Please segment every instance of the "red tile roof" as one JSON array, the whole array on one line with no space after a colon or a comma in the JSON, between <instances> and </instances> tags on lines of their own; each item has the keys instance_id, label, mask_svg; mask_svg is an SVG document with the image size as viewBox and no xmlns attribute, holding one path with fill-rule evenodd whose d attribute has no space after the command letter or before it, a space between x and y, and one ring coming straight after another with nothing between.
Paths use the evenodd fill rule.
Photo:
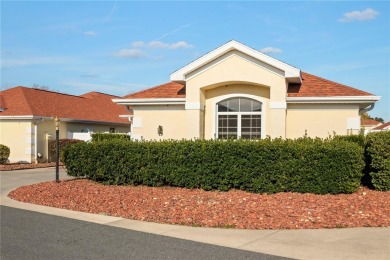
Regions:
<instances>
[{"instance_id":1,"label":"red tile roof","mask_svg":"<svg viewBox=\"0 0 390 260\"><path fill-rule=\"evenodd\" d=\"M134 93L133 93L123 97L126 98L130 98L128 99L139 98L185 98L185 85L179 83L173 82L169 82L164 84Z\"/></svg>"},{"instance_id":2,"label":"red tile roof","mask_svg":"<svg viewBox=\"0 0 390 260\"><path fill-rule=\"evenodd\" d=\"M360 90L341 84L304 72L302 72L302 84L290 84L288 88L288 97L321 97L344 96L372 96L372 94L364 91ZM185 89L185 85L174 82L170 82L141 91L124 96L124 98L134 99L137 98L184 98L186 93Z\"/></svg>"},{"instance_id":3,"label":"red tile roof","mask_svg":"<svg viewBox=\"0 0 390 260\"><path fill-rule=\"evenodd\" d=\"M302 72L302 84L290 84L288 88L288 97L320 97L343 96L372 96L372 94L367 92L363 91L341 84L319 77L308 73Z\"/></svg>"},{"instance_id":4,"label":"red tile roof","mask_svg":"<svg viewBox=\"0 0 390 260\"><path fill-rule=\"evenodd\" d=\"M78 120L93 121L112 123L130 124L127 118L119 118L119 115L130 114L124 107L113 103L111 99L119 97L97 92L92 92L79 96L70 95L56 92L19 86L9 89L0 92L0 107L7 108L2 112L0 112L0 116L17 116L28 115L48 117L57 116L60 118L66 118Z\"/></svg>"},{"instance_id":5,"label":"red tile roof","mask_svg":"<svg viewBox=\"0 0 390 260\"><path fill-rule=\"evenodd\" d=\"M382 130L389 127L390 126L390 122L386 122L388 123L385 123L372 129L373 130Z\"/></svg>"},{"instance_id":6,"label":"red tile roof","mask_svg":"<svg viewBox=\"0 0 390 260\"><path fill-rule=\"evenodd\" d=\"M382 123L373 119L362 119L361 121L361 125L368 126L374 126Z\"/></svg>"}]
</instances>

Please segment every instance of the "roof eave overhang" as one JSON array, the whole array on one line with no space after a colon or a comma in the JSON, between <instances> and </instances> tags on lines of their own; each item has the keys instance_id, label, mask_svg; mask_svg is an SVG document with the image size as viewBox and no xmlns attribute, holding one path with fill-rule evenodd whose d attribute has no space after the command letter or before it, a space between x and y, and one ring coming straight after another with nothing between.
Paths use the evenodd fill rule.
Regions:
<instances>
[{"instance_id":1,"label":"roof eave overhang","mask_svg":"<svg viewBox=\"0 0 390 260\"><path fill-rule=\"evenodd\" d=\"M279 69L285 72L285 77L288 82L293 83L302 83L301 71L294 67L260 52L236 41L231 41L223 45L208 53L187 65L176 71L171 74L170 77L171 81L183 83L186 81L186 75L195 70L205 65L215 59L231 51L236 50L246 54L252 57Z\"/></svg>"},{"instance_id":2,"label":"roof eave overhang","mask_svg":"<svg viewBox=\"0 0 390 260\"><path fill-rule=\"evenodd\" d=\"M363 104L370 104L374 103L380 99L382 97L378 96L330 96L328 97L288 97L286 98L286 102L291 104L296 103L338 103Z\"/></svg>"},{"instance_id":3,"label":"roof eave overhang","mask_svg":"<svg viewBox=\"0 0 390 260\"><path fill-rule=\"evenodd\" d=\"M27 115L10 115L6 116L0 116L0 120L53 120L54 122L54 117L41 116ZM129 123L123 122L114 122L106 121L88 120L69 118L61 118L60 116L59 120L63 122L67 122L84 123L104 124L126 125L129 125Z\"/></svg>"},{"instance_id":4,"label":"roof eave overhang","mask_svg":"<svg viewBox=\"0 0 390 260\"><path fill-rule=\"evenodd\" d=\"M129 125L129 123L127 122L117 122L105 121L87 120L80 119L66 118L59 118L60 121L65 122L83 123L103 124L116 125Z\"/></svg>"},{"instance_id":5,"label":"roof eave overhang","mask_svg":"<svg viewBox=\"0 0 390 260\"><path fill-rule=\"evenodd\" d=\"M118 104L119 105L129 105L133 106L140 105L185 105L186 98L137 98L135 99L112 99L113 102Z\"/></svg>"},{"instance_id":6,"label":"roof eave overhang","mask_svg":"<svg viewBox=\"0 0 390 260\"><path fill-rule=\"evenodd\" d=\"M8 119L15 120L27 120L44 119L51 119L51 117L40 116L28 115L7 115L3 116L0 116L0 120L10 120Z\"/></svg>"}]
</instances>

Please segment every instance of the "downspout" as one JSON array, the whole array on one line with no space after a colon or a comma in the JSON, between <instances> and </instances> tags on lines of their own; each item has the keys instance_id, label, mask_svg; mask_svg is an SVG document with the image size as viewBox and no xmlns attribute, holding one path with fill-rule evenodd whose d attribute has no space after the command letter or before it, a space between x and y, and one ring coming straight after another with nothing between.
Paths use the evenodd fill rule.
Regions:
<instances>
[{"instance_id":1,"label":"downspout","mask_svg":"<svg viewBox=\"0 0 390 260\"><path fill-rule=\"evenodd\" d=\"M365 108L361 109L359 109L359 116L366 112L370 111L375 107L375 103L372 103L371 105ZM363 133L366 133L366 129L365 131L363 126L363 129L361 125L360 126L362 132L363 130Z\"/></svg>"},{"instance_id":2,"label":"downspout","mask_svg":"<svg viewBox=\"0 0 390 260\"><path fill-rule=\"evenodd\" d=\"M362 109L359 109L359 115L360 115L366 112L370 111L375 107L375 103L372 103L370 106Z\"/></svg>"},{"instance_id":3,"label":"downspout","mask_svg":"<svg viewBox=\"0 0 390 260\"><path fill-rule=\"evenodd\" d=\"M125 106L127 111L132 114L128 117L128 119L130 122L130 136L132 136L133 130L133 122L134 114L133 109L130 109L130 106Z\"/></svg>"}]
</instances>

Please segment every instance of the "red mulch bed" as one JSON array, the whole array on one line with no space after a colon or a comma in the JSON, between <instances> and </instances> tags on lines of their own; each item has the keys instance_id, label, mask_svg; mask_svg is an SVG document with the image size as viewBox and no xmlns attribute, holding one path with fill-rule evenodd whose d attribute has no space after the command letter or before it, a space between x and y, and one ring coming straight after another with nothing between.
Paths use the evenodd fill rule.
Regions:
<instances>
[{"instance_id":1,"label":"red mulch bed","mask_svg":"<svg viewBox=\"0 0 390 260\"><path fill-rule=\"evenodd\" d=\"M51 167L55 167L56 163L54 162L50 163L40 163L36 164L32 163L26 163L16 164L18 163L12 164L1 164L0 167L0 171L8 171L26 169L42 168ZM61 162L59 165L63 165Z\"/></svg>"},{"instance_id":2,"label":"red mulch bed","mask_svg":"<svg viewBox=\"0 0 390 260\"><path fill-rule=\"evenodd\" d=\"M322 195L291 193L281 193L270 195L256 194L235 190L227 192L205 191L197 189L190 189L167 187L157 188L141 186L107 186L84 179L57 182L47 182L18 188L10 193L10 197L19 201L78 211L115 216L131 219L162 223L212 227L251 229L297 229L359 227L390 227L390 192L384 192L374 191L362 188L354 194Z\"/></svg>"}]
</instances>

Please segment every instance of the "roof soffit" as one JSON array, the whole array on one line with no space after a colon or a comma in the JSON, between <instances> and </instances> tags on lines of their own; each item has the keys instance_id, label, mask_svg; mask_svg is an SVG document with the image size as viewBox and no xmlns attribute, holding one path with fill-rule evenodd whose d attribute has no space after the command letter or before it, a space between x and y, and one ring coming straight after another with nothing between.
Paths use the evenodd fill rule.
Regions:
<instances>
[{"instance_id":1,"label":"roof soffit","mask_svg":"<svg viewBox=\"0 0 390 260\"><path fill-rule=\"evenodd\" d=\"M258 63L267 64L268 69L272 67L276 69L284 72L284 76L289 82L300 83L301 81L301 77L300 70L292 66L271 57L236 41L229 41L229 42L208 53L187 65L176 71L171 74L170 77L171 80L181 82L186 81L186 77L196 70L213 62L226 54L230 52L235 51L242 53L245 55L249 56L253 59L258 60Z\"/></svg>"}]
</instances>

